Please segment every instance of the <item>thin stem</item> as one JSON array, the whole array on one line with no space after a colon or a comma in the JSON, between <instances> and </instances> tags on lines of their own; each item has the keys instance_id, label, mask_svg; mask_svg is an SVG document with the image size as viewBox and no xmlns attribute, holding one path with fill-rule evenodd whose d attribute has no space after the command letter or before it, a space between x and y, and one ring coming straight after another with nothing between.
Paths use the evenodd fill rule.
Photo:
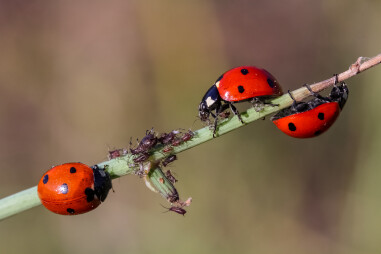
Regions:
<instances>
[{"instance_id":1,"label":"thin stem","mask_svg":"<svg viewBox=\"0 0 381 254\"><path fill-rule=\"evenodd\" d=\"M229 132L282 109L290 106L293 102L289 95L286 94L271 101L270 103L280 105L276 107L266 106L262 111L256 112L253 107L241 114L244 124L241 123L236 116L231 118L220 121L218 127L217 137L221 136ZM33 187L0 200L0 220L16 214L41 204L37 194L37 187ZM165 153L162 146L158 146L153 149L152 154L148 161L156 162L166 157L171 154L176 154L213 139L213 132L208 126L194 132L194 137L190 140L178 146L174 147L170 153ZM99 163L98 166L107 170L114 179L128 174L134 174L137 169L131 154L120 157L111 160ZM381 54L371 58L360 57L348 70L338 74L338 81L343 81L381 63ZM154 186L153 188L158 191L162 195L167 198L173 193L174 189L170 182L158 168L151 168L156 173L149 174L150 181ZM310 85L311 89L315 92L319 92L333 85L335 81L335 76L323 81ZM296 100L300 101L309 96L310 92L304 87L293 91L292 94Z\"/></svg>"},{"instance_id":2,"label":"thin stem","mask_svg":"<svg viewBox=\"0 0 381 254\"><path fill-rule=\"evenodd\" d=\"M12 195L7 197L0 200L0 220L11 216L21 212L37 206L41 204L37 194L37 186L35 186L30 188Z\"/></svg>"}]
</instances>

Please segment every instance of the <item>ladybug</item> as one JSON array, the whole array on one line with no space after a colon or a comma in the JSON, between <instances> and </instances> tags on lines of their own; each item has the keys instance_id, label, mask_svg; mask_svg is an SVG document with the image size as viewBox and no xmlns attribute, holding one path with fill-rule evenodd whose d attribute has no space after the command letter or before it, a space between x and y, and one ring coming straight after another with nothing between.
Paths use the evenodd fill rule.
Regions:
<instances>
[{"instance_id":1,"label":"ladybug","mask_svg":"<svg viewBox=\"0 0 381 254\"><path fill-rule=\"evenodd\" d=\"M99 206L106 198L109 191L112 187L111 179L108 173L96 166L90 167L81 163L66 163L52 168L43 175L38 185L38 195L43 205L49 210L55 213L65 215L75 215L88 212Z\"/></svg>"},{"instance_id":2,"label":"ladybug","mask_svg":"<svg viewBox=\"0 0 381 254\"><path fill-rule=\"evenodd\" d=\"M328 97L324 97L312 91L308 85L306 86L315 98L308 102L296 102L290 93L289 94L294 101L291 107L282 110L272 117L271 119L276 126L283 132L291 137L300 138L309 138L318 136L328 130L336 120L344 106L347 100L349 92L348 88L345 83L340 83L340 85L335 85L330 93Z\"/></svg>"},{"instance_id":3,"label":"ladybug","mask_svg":"<svg viewBox=\"0 0 381 254\"><path fill-rule=\"evenodd\" d=\"M214 119L214 127L213 136L215 136L217 125L217 119L220 114L228 108L230 108L233 113L238 116L239 120L244 123L237 109L233 104L238 102L249 101L254 104L260 103L264 105L266 100L283 94L281 87L275 77L265 70L252 66L241 66L230 70L221 75L210 89L206 92L199 105L199 117L203 122L208 121L210 114Z\"/></svg>"}]
</instances>

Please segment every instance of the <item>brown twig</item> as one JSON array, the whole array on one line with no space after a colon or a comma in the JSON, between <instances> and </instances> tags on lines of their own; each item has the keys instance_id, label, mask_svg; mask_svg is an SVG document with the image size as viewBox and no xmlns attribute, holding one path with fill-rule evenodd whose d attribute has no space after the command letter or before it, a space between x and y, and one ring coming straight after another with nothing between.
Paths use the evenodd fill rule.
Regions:
<instances>
[{"instance_id":1,"label":"brown twig","mask_svg":"<svg viewBox=\"0 0 381 254\"><path fill-rule=\"evenodd\" d=\"M381 63L381 54L371 58L363 57L359 57L355 63L350 66L348 70L338 74L338 81L340 82L348 79L374 66ZM319 92L335 84L335 76L326 80L315 83L311 85L311 89L315 92ZM300 88L300 89L293 91L292 94L296 100L301 100L310 95L308 89L304 88Z\"/></svg>"}]
</instances>

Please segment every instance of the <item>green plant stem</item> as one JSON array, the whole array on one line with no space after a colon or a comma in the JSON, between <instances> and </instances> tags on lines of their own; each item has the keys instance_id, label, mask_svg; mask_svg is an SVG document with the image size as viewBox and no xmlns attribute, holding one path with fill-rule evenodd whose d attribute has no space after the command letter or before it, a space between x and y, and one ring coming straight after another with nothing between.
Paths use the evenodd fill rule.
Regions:
<instances>
[{"instance_id":1,"label":"green plant stem","mask_svg":"<svg viewBox=\"0 0 381 254\"><path fill-rule=\"evenodd\" d=\"M41 204L37 194L37 186L35 186L30 188L12 195L7 197L0 200L0 220L37 206Z\"/></svg>"},{"instance_id":2,"label":"green plant stem","mask_svg":"<svg viewBox=\"0 0 381 254\"><path fill-rule=\"evenodd\" d=\"M241 113L244 124L240 123L237 116L220 121L218 125L217 137L218 137L268 115L290 106L292 104L292 100L288 94L286 94L271 101L272 104L279 104L275 107L270 106L266 106L262 111L258 112L253 108ZM33 187L0 200L0 220L16 214L41 204L37 194L37 188ZM209 127L205 127L194 132L194 137L190 140L178 146L174 147L170 153L165 153L162 151L164 147L160 146L155 147L149 160L154 162L164 158L171 154L176 154L213 139L213 132ZM117 178L129 174L134 174L137 169L133 162L133 156L130 154L97 164L100 167L108 171L113 178ZM338 80L343 81L364 71L380 63L381 61L381 54L371 58L366 58L360 57L348 70L343 72L338 75ZM161 171L154 171L155 173L150 175L150 182L157 186L155 187L164 197L168 197L173 190L173 186ZM312 91L319 92L333 85L336 77L332 77L328 79L311 85ZM296 100L300 101L311 95L305 87L292 91L292 94ZM164 183L164 187L159 185Z\"/></svg>"}]
</instances>

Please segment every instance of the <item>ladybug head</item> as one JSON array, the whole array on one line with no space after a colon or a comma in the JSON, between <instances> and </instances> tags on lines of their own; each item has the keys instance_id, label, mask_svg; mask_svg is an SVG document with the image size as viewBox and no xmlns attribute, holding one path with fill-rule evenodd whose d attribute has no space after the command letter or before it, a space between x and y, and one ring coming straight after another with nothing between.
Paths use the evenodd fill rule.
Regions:
<instances>
[{"instance_id":1,"label":"ladybug head","mask_svg":"<svg viewBox=\"0 0 381 254\"><path fill-rule=\"evenodd\" d=\"M341 109L343 108L348 98L349 90L347 86L343 81L340 85L334 86L329 95L330 100L338 102Z\"/></svg>"},{"instance_id":2,"label":"ladybug head","mask_svg":"<svg viewBox=\"0 0 381 254\"><path fill-rule=\"evenodd\" d=\"M95 194L100 201L103 202L106 198L110 189L112 188L111 178L109 174L105 171L101 169L97 166L96 165L92 167L94 175L94 188Z\"/></svg>"},{"instance_id":3,"label":"ladybug head","mask_svg":"<svg viewBox=\"0 0 381 254\"><path fill-rule=\"evenodd\" d=\"M221 98L217 89L216 85L213 85L206 93L202 99L201 102L199 106L199 116L202 121L207 121L212 110L218 109L220 107L221 103Z\"/></svg>"},{"instance_id":4,"label":"ladybug head","mask_svg":"<svg viewBox=\"0 0 381 254\"><path fill-rule=\"evenodd\" d=\"M206 101L202 101L199 106L199 117L203 122L208 120L209 118L210 112L207 106Z\"/></svg>"}]
</instances>

